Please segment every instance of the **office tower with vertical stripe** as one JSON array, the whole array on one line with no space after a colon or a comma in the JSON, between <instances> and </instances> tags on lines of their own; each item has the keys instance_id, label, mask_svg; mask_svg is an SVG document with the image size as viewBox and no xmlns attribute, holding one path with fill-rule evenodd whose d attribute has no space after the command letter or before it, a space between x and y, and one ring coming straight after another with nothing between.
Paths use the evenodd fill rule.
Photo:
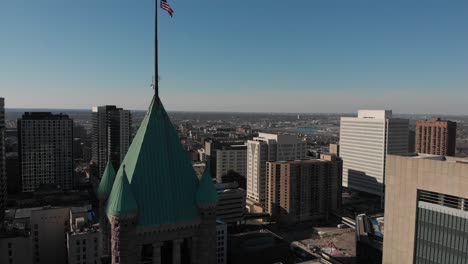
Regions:
<instances>
[{"instance_id":1,"label":"office tower with vertical stripe","mask_svg":"<svg viewBox=\"0 0 468 264\"><path fill-rule=\"evenodd\" d=\"M132 137L131 120L131 112L112 105L107 105L105 106L93 107L92 155L92 162L97 165L98 170L97 173L99 177L103 175L108 159L112 162L114 167L118 168L126 153L130 145Z\"/></svg>"}]
</instances>

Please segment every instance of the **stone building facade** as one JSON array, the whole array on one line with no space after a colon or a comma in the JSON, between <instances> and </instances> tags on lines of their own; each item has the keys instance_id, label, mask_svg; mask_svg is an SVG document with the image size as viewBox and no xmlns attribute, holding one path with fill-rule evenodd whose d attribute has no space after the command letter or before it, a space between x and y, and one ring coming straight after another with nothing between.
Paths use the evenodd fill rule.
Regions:
<instances>
[{"instance_id":1,"label":"stone building facade","mask_svg":"<svg viewBox=\"0 0 468 264\"><path fill-rule=\"evenodd\" d=\"M139 263L207 264L216 262L216 206L218 198L211 176L210 166L207 166L200 180L196 175L174 128L159 98L155 97L119 169L115 173L109 163L101 180L99 191L101 222L103 249L104 261L114 264Z\"/></svg>"}]
</instances>

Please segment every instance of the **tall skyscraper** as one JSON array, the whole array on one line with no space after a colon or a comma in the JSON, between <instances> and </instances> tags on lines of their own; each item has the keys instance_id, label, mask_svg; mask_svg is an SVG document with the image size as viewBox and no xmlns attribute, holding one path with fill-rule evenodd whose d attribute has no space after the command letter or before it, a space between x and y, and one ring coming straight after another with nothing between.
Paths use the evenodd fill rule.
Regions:
<instances>
[{"instance_id":1,"label":"tall skyscraper","mask_svg":"<svg viewBox=\"0 0 468 264\"><path fill-rule=\"evenodd\" d=\"M405 119L392 118L392 110L359 110L358 117L342 117L340 129L340 156L343 160L343 186L353 189L381 196L384 195L386 154L391 154L408 153L409 127L409 120Z\"/></svg>"},{"instance_id":2,"label":"tall skyscraper","mask_svg":"<svg viewBox=\"0 0 468 264\"><path fill-rule=\"evenodd\" d=\"M5 142L5 117L4 102L4 98L0 98L0 224L4 216L4 212L6 208L7 192L7 187L6 166Z\"/></svg>"},{"instance_id":3,"label":"tall skyscraper","mask_svg":"<svg viewBox=\"0 0 468 264\"><path fill-rule=\"evenodd\" d=\"M132 136L131 123L131 112L112 105L93 107L92 153L92 161L97 165L98 169L97 173L100 177L104 172L108 160L112 161L114 167L119 167L130 145Z\"/></svg>"},{"instance_id":4,"label":"tall skyscraper","mask_svg":"<svg viewBox=\"0 0 468 264\"><path fill-rule=\"evenodd\" d=\"M437 155L451 156L455 156L456 134L457 125L456 122L448 121L441 120L440 118L434 118L430 120L420 120L416 122L416 152L421 153Z\"/></svg>"},{"instance_id":5,"label":"tall skyscraper","mask_svg":"<svg viewBox=\"0 0 468 264\"><path fill-rule=\"evenodd\" d=\"M422 154L418 156L398 156L390 155L387 159L387 174L385 204L385 225L383 257L383 263L387 264L400 263L468 263L468 253L467 249L468 233L468 159L429 155Z\"/></svg>"},{"instance_id":6,"label":"tall skyscraper","mask_svg":"<svg viewBox=\"0 0 468 264\"><path fill-rule=\"evenodd\" d=\"M294 135L281 134L259 133L259 136L247 142L247 199L251 202L263 208L266 194L266 162L270 161L293 160L306 158L306 142L299 139Z\"/></svg>"},{"instance_id":7,"label":"tall skyscraper","mask_svg":"<svg viewBox=\"0 0 468 264\"><path fill-rule=\"evenodd\" d=\"M47 112L26 112L17 123L18 131L19 153L20 172L23 192L34 192L41 184L50 185L54 185L66 190L73 188L73 120L66 115L60 114L54 114Z\"/></svg>"},{"instance_id":8,"label":"tall skyscraper","mask_svg":"<svg viewBox=\"0 0 468 264\"><path fill-rule=\"evenodd\" d=\"M176 264L187 263L199 264L216 262L216 207L218 196L211 177L209 165L199 180L172 124L159 98L155 96L125 157L115 175L110 165L102 178L98 192L101 205L100 212L108 217L101 219L100 227L108 229L103 232L105 244L111 246L102 255L109 256L112 264L149 263L172 263Z\"/></svg>"},{"instance_id":9,"label":"tall skyscraper","mask_svg":"<svg viewBox=\"0 0 468 264\"><path fill-rule=\"evenodd\" d=\"M322 154L321 159L267 162L267 181L266 210L276 221L288 223L312 220L327 219L330 213L340 207L341 203L342 161L336 155L330 154Z\"/></svg>"}]
</instances>

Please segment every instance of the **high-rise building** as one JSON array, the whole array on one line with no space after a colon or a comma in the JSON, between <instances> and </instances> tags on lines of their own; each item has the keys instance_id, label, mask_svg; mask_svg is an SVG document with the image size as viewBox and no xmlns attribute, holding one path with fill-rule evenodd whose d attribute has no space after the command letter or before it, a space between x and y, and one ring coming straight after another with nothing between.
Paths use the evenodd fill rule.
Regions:
<instances>
[{"instance_id":1,"label":"high-rise building","mask_svg":"<svg viewBox=\"0 0 468 264\"><path fill-rule=\"evenodd\" d=\"M4 102L4 98L0 98L0 224L4 216L4 212L6 208L7 192L7 188L6 165L5 142L5 117Z\"/></svg>"},{"instance_id":2,"label":"high-rise building","mask_svg":"<svg viewBox=\"0 0 468 264\"><path fill-rule=\"evenodd\" d=\"M420 153L436 155L455 156L456 144L456 134L457 124L456 122L448 121L441 120L440 118L434 118L430 120L420 120L416 122L416 152Z\"/></svg>"},{"instance_id":3,"label":"high-rise building","mask_svg":"<svg viewBox=\"0 0 468 264\"><path fill-rule=\"evenodd\" d=\"M247 142L247 199L251 202L257 204L261 209L264 205L266 194L266 162L270 161L293 160L306 158L306 142L301 140L296 135L282 134L260 133L258 137L255 137Z\"/></svg>"},{"instance_id":4,"label":"high-rise building","mask_svg":"<svg viewBox=\"0 0 468 264\"><path fill-rule=\"evenodd\" d=\"M215 178L217 177L216 172L217 174L217 150L232 146L233 145L240 145L244 144L244 141L235 140L221 139L209 139L204 142L205 157L207 161L208 161L210 166L210 171L213 173L212 177Z\"/></svg>"},{"instance_id":5,"label":"high-rise building","mask_svg":"<svg viewBox=\"0 0 468 264\"><path fill-rule=\"evenodd\" d=\"M247 145L230 145L232 146L224 147L216 151L217 152L216 159L217 159L216 164L216 178L217 182L221 183L223 176L227 175L229 171L233 171L237 173L241 176L245 178L246 177L247 163Z\"/></svg>"},{"instance_id":6,"label":"high-rise building","mask_svg":"<svg viewBox=\"0 0 468 264\"><path fill-rule=\"evenodd\" d=\"M226 264L227 262L227 240L228 232L226 223L223 222L219 220L217 220L216 230L217 232L217 241L216 246L217 244L216 251L216 264Z\"/></svg>"},{"instance_id":7,"label":"high-rise building","mask_svg":"<svg viewBox=\"0 0 468 264\"><path fill-rule=\"evenodd\" d=\"M387 264L394 263L468 263L468 253L467 249L468 233L468 159L429 155L422 154L413 156L398 156L390 155L387 159L387 174L385 204L385 229L383 255L383 263Z\"/></svg>"},{"instance_id":8,"label":"high-rise building","mask_svg":"<svg viewBox=\"0 0 468 264\"><path fill-rule=\"evenodd\" d=\"M112 264L148 263L171 263L176 264L185 263L200 264L216 262L216 207L218 196L211 175L209 165L199 180L172 124L159 98L155 96L125 157L115 175L112 170L107 170L101 179L98 192L101 206L100 213L108 217L100 219L103 233L103 256L109 256Z\"/></svg>"},{"instance_id":9,"label":"high-rise building","mask_svg":"<svg viewBox=\"0 0 468 264\"><path fill-rule=\"evenodd\" d=\"M408 149L408 153L414 153L416 150L416 134L415 130L409 130L409 134Z\"/></svg>"},{"instance_id":10,"label":"high-rise building","mask_svg":"<svg viewBox=\"0 0 468 264\"><path fill-rule=\"evenodd\" d=\"M126 153L130 145L132 136L131 123L131 112L112 105L107 105L105 106L101 106L93 107L92 151L92 160L97 166L97 172L100 177L103 174L108 160L111 160L114 166L118 168Z\"/></svg>"},{"instance_id":11,"label":"high-rise building","mask_svg":"<svg viewBox=\"0 0 468 264\"><path fill-rule=\"evenodd\" d=\"M53 185L65 190L73 188L73 120L66 115L60 114L53 114L49 112L27 112L17 121L18 133L20 171L22 187L22 192L33 192L41 185Z\"/></svg>"},{"instance_id":12,"label":"high-rise building","mask_svg":"<svg viewBox=\"0 0 468 264\"><path fill-rule=\"evenodd\" d=\"M50 206L30 208L12 209L8 211L7 225L0 235L0 263L23 264L78 263L76 264L89 263L100 263L98 232L98 228L92 224L93 220L91 212L91 205L80 207L54 207Z\"/></svg>"},{"instance_id":13,"label":"high-rise building","mask_svg":"<svg viewBox=\"0 0 468 264\"><path fill-rule=\"evenodd\" d=\"M245 197L246 193L244 189L238 187L238 183L233 183L219 184L219 183L215 185L218 193L218 202L216 208L216 218L222 221L228 225L235 225L239 223L244 220L246 202Z\"/></svg>"},{"instance_id":14,"label":"high-rise building","mask_svg":"<svg viewBox=\"0 0 468 264\"><path fill-rule=\"evenodd\" d=\"M272 217L275 221L287 223L290 222L297 222L310 220L327 219L330 213L341 207L342 160L335 155L331 154L322 154L320 159L267 162L267 183L266 210Z\"/></svg>"},{"instance_id":15,"label":"high-rise building","mask_svg":"<svg viewBox=\"0 0 468 264\"><path fill-rule=\"evenodd\" d=\"M360 110L357 117L342 117L340 128L340 156L343 160L343 186L353 189L381 196L384 195L386 154L391 154L408 153L409 127L409 119L392 118L392 110Z\"/></svg>"}]
</instances>

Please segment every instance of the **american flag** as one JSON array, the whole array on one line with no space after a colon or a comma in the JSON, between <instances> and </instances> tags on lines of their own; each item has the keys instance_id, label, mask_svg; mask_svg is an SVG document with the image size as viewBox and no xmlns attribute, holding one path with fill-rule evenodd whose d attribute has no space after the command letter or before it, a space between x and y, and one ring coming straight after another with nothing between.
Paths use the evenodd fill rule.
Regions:
<instances>
[{"instance_id":1,"label":"american flag","mask_svg":"<svg viewBox=\"0 0 468 264\"><path fill-rule=\"evenodd\" d=\"M167 0L161 0L160 3L160 8L161 8L167 11L170 16L172 17L174 12L174 11L167 2Z\"/></svg>"}]
</instances>

